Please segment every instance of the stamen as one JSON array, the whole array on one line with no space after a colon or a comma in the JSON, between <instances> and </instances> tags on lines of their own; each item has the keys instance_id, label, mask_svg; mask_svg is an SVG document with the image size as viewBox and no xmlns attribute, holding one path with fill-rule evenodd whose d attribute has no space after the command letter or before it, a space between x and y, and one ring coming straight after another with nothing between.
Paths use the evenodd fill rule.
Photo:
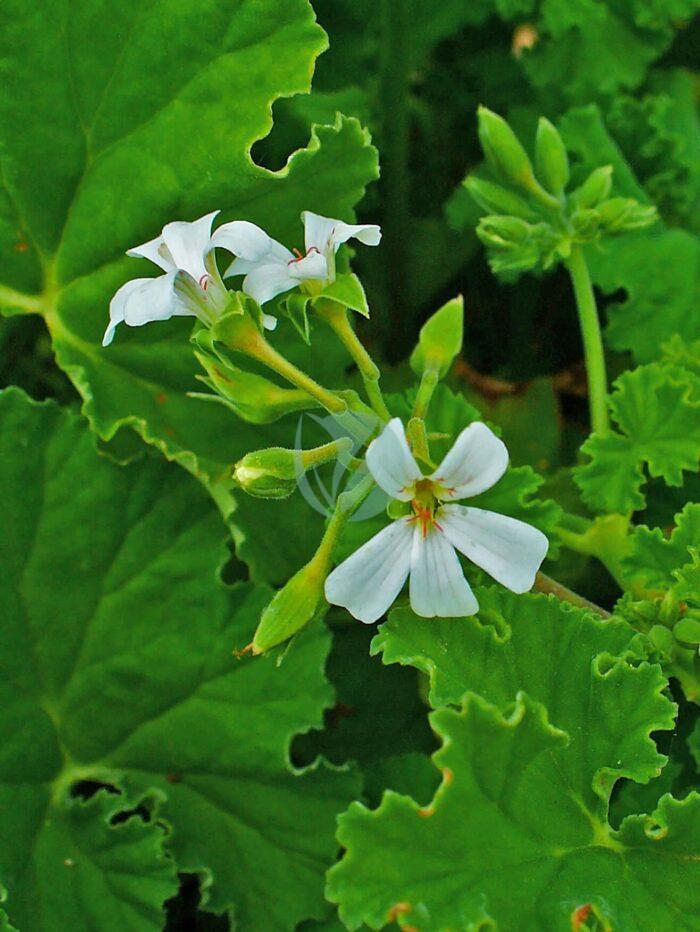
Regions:
<instances>
[{"instance_id":1,"label":"stamen","mask_svg":"<svg viewBox=\"0 0 700 932\"><path fill-rule=\"evenodd\" d=\"M201 276L199 280L199 284L202 289L206 291L209 283L210 279L209 275L205 273L205 274Z\"/></svg>"}]
</instances>

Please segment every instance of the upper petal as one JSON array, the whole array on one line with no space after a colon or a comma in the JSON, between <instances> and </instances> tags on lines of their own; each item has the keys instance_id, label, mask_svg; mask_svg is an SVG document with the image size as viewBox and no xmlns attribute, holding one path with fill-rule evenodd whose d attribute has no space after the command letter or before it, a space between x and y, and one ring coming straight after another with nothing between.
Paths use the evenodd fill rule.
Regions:
<instances>
[{"instance_id":1,"label":"upper petal","mask_svg":"<svg viewBox=\"0 0 700 932\"><path fill-rule=\"evenodd\" d=\"M496 580L514 592L521 593L528 591L532 586L537 572L548 550L548 538L539 530L519 520L483 509L451 504L440 509L438 519L448 541Z\"/></svg>"},{"instance_id":2,"label":"upper petal","mask_svg":"<svg viewBox=\"0 0 700 932\"><path fill-rule=\"evenodd\" d=\"M307 252L314 247L324 254L332 247L335 252L341 244L354 237L366 245L377 245L381 239L381 231L379 226L371 224L354 225L348 224L342 221L322 216L309 211L304 211L301 216L305 226L305 244Z\"/></svg>"},{"instance_id":3,"label":"upper petal","mask_svg":"<svg viewBox=\"0 0 700 932\"><path fill-rule=\"evenodd\" d=\"M366 624L372 623L382 616L396 599L408 576L410 564L413 529L405 517L393 522L376 535L336 568L328 577L325 584L325 596L329 603L345 607L354 617Z\"/></svg>"},{"instance_id":4,"label":"upper petal","mask_svg":"<svg viewBox=\"0 0 700 932\"><path fill-rule=\"evenodd\" d=\"M211 242L211 227L214 219L220 211L214 211L192 222L178 221L167 224L163 229L163 239L172 257L175 267L190 274L195 281L199 281L207 272L205 264L205 258L212 247Z\"/></svg>"},{"instance_id":5,"label":"upper petal","mask_svg":"<svg viewBox=\"0 0 700 932\"><path fill-rule=\"evenodd\" d=\"M505 444L483 423L477 422L470 425L462 431L441 463L430 477L446 491L440 498L449 501L474 496L490 488L503 476L508 464L508 453Z\"/></svg>"},{"instance_id":6,"label":"upper petal","mask_svg":"<svg viewBox=\"0 0 700 932\"><path fill-rule=\"evenodd\" d=\"M432 528L424 538L420 527L416 525L413 539L410 574L410 603L414 612L423 617L461 617L475 614L478 610L478 603L465 577L454 549L440 529Z\"/></svg>"},{"instance_id":7,"label":"upper petal","mask_svg":"<svg viewBox=\"0 0 700 932\"><path fill-rule=\"evenodd\" d=\"M412 485L423 477L421 472L410 450L401 420L395 417L384 428L381 434L369 444L366 456L367 466L378 485L393 498L408 502L413 496Z\"/></svg>"},{"instance_id":8,"label":"upper petal","mask_svg":"<svg viewBox=\"0 0 700 932\"><path fill-rule=\"evenodd\" d=\"M167 246L166 246L162 234L138 246L128 249L126 255L133 257L143 257L148 259L165 271L167 272L176 268L174 261Z\"/></svg>"},{"instance_id":9,"label":"upper petal","mask_svg":"<svg viewBox=\"0 0 700 932\"><path fill-rule=\"evenodd\" d=\"M235 221L221 225L211 237L212 247L220 247L228 250L236 256L251 263L256 263L276 257L285 262L293 258L293 254L281 244L272 238L258 226L248 221ZM240 272L245 274L250 270L241 268ZM240 274L230 271L225 274Z\"/></svg>"}]
</instances>

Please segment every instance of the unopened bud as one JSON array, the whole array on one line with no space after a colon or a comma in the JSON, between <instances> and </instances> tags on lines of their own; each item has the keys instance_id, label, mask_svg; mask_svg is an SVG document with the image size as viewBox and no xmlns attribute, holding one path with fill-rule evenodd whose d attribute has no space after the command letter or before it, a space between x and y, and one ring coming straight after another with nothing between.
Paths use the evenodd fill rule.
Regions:
<instances>
[{"instance_id":1,"label":"unopened bud","mask_svg":"<svg viewBox=\"0 0 700 932\"><path fill-rule=\"evenodd\" d=\"M700 618L697 613L689 614L677 622L673 628L673 634L677 641L693 646L700 645Z\"/></svg>"},{"instance_id":2,"label":"unopened bud","mask_svg":"<svg viewBox=\"0 0 700 932\"><path fill-rule=\"evenodd\" d=\"M225 403L242 419L255 424L265 424L273 422L287 414L317 407L315 400L302 390L282 388L263 376L242 370L211 352L195 352L196 357L207 373L207 376L198 376L199 380L215 391L216 395L192 394L198 397L206 398ZM201 331L203 338L208 335L208 331Z\"/></svg>"},{"instance_id":3,"label":"unopened bud","mask_svg":"<svg viewBox=\"0 0 700 932\"><path fill-rule=\"evenodd\" d=\"M321 547L314 557L287 582L283 588L279 590L263 612L253 640L253 653L260 654L283 642L295 634L314 619L325 605L324 584L330 570L330 558L326 548Z\"/></svg>"},{"instance_id":4,"label":"unopened bud","mask_svg":"<svg viewBox=\"0 0 700 932\"><path fill-rule=\"evenodd\" d=\"M490 213L494 214L515 216L527 220L536 220L537 216L526 200L510 190L490 181L471 175L464 180L464 186L479 206Z\"/></svg>"},{"instance_id":5,"label":"unopened bud","mask_svg":"<svg viewBox=\"0 0 700 932\"><path fill-rule=\"evenodd\" d=\"M658 217L655 207L648 205L639 204L636 200L624 198L613 198L600 204L597 209L602 225L610 232L617 232L628 231L645 228L656 221Z\"/></svg>"},{"instance_id":6,"label":"unopened bud","mask_svg":"<svg viewBox=\"0 0 700 932\"><path fill-rule=\"evenodd\" d=\"M557 129L547 118L541 117L538 124L536 140L535 159L537 176L544 187L557 197L561 197L568 183L570 175L569 162L565 146Z\"/></svg>"},{"instance_id":7,"label":"unopened bud","mask_svg":"<svg viewBox=\"0 0 700 932\"><path fill-rule=\"evenodd\" d=\"M485 157L492 169L504 178L515 184L530 189L534 180L532 164L526 151L508 124L502 117L485 107L480 105L478 112L478 134Z\"/></svg>"},{"instance_id":8,"label":"unopened bud","mask_svg":"<svg viewBox=\"0 0 700 932\"><path fill-rule=\"evenodd\" d=\"M278 447L252 452L243 457L234 467L234 478L240 487L249 494L256 497L275 499L286 498L294 492L299 480L308 469L328 463L349 452L353 442L348 438L340 438L327 444L308 450L295 450Z\"/></svg>"},{"instance_id":9,"label":"unopened bud","mask_svg":"<svg viewBox=\"0 0 700 932\"><path fill-rule=\"evenodd\" d=\"M530 236L532 228L529 224L517 217L501 216L487 216L481 220L477 228L477 234L485 245L500 248L506 248L523 244Z\"/></svg>"},{"instance_id":10,"label":"unopened bud","mask_svg":"<svg viewBox=\"0 0 700 932\"><path fill-rule=\"evenodd\" d=\"M571 200L577 209L583 210L595 207L609 196L611 189L613 168L610 164L598 168L593 171L579 188L572 193Z\"/></svg>"},{"instance_id":11,"label":"unopened bud","mask_svg":"<svg viewBox=\"0 0 700 932\"><path fill-rule=\"evenodd\" d=\"M440 378L445 375L462 348L463 332L464 304L461 295L449 301L431 316L421 329L418 343L410 358L411 369L419 376L428 368L434 368Z\"/></svg>"}]
</instances>

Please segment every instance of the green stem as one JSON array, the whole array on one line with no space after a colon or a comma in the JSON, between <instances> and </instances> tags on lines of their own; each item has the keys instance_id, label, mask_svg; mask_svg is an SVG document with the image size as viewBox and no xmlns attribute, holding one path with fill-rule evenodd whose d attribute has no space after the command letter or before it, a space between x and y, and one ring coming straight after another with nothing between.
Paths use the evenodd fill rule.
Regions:
<instances>
[{"instance_id":1,"label":"green stem","mask_svg":"<svg viewBox=\"0 0 700 932\"><path fill-rule=\"evenodd\" d=\"M338 496L335 509L326 528L325 532L314 557L325 565L329 563L334 548L347 522L352 515L360 506L372 490L375 484L373 477L369 473L351 489L343 492Z\"/></svg>"},{"instance_id":2,"label":"green stem","mask_svg":"<svg viewBox=\"0 0 700 932\"><path fill-rule=\"evenodd\" d=\"M567 267L571 277L578 310L584 349L588 383L590 413L592 430L599 434L605 434L609 429L609 422L607 396L607 378L604 351L596 303L589 272L583 252L579 246L574 246L567 262Z\"/></svg>"},{"instance_id":3,"label":"green stem","mask_svg":"<svg viewBox=\"0 0 700 932\"><path fill-rule=\"evenodd\" d=\"M565 601L578 607L587 609L604 618L611 617L609 612L553 579L542 572L538 572L534 584L533 589L538 592L555 595L560 600Z\"/></svg>"},{"instance_id":4,"label":"green stem","mask_svg":"<svg viewBox=\"0 0 700 932\"><path fill-rule=\"evenodd\" d=\"M413 408L412 414L412 418L417 418L424 419L426 415L432 396L439 381L439 374L434 368L428 367L423 371Z\"/></svg>"},{"instance_id":5,"label":"green stem","mask_svg":"<svg viewBox=\"0 0 700 932\"><path fill-rule=\"evenodd\" d=\"M376 414L385 422L391 419L391 415L387 407L379 384L380 370L358 337L350 322L346 308L336 302L327 301L317 308L317 314L328 323L343 344L358 367L364 384L367 396Z\"/></svg>"},{"instance_id":6,"label":"green stem","mask_svg":"<svg viewBox=\"0 0 700 932\"><path fill-rule=\"evenodd\" d=\"M580 533L559 525L556 530L557 535L563 545L572 550L599 559L622 589L628 588L628 578L624 569L623 560L628 554L630 549L629 526L629 517L618 513L597 517L589 526L587 530ZM632 591L637 592L633 585Z\"/></svg>"}]
</instances>

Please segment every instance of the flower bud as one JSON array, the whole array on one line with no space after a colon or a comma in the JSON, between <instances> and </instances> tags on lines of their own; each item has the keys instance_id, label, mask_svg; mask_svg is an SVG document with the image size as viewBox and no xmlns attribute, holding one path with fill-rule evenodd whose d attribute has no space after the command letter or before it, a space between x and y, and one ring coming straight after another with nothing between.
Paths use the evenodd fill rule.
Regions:
<instances>
[{"instance_id":1,"label":"flower bud","mask_svg":"<svg viewBox=\"0 0 700 932\"><path fill-rule=\"evenodd\" d=\"M613 166L607 165L595 169L581 186L572 193L571 200L577 209L584 210L595 207L609 196L612 185Z\"/></svg>"},{"instance_id":2,"label":"flower bud","mask_svg":"<svg viewBox=\"0 0 700 932\"><path fill-rule=\"evenodd\" d=\"M677 622L673 628L673 634L677 641L693 646L700 645L700 617L694 612L689 614Z\"/></svg>"},{"instance_id":3,"label":"flower bud","mask_svg":"<svg viewBox=\"0 0 700 932\"><path fill-rule=\"evenodd\" d=\"M234 478L240 487L252 496L264 498L279 499L285 498L293 493L301 476L309 469L334 460L350 451L353 442L348 438L342 438L309 450L295 450L276 447L249 453L238 462L234 469Z\"/></svg>"},{"instance_id":4,"label":"flower bud","mask_svg":"<svg viewBox=\"0 0 700 932\"><path fill-rule=\"evenodd\" d=\"M534 182L533 168L527 153L506 121L499 115L481 105L478 110L478 134L485 157L492 169L504 178L517 185L530 189Z\"/></svg>"},{"instance_id":5,"label":"flower bud","mask_svg":"<svg viewBox=\"0 0 700 932\"><path fill-rule=\"evenodd\" d=\"M486 245L501 248L519 245L527 241L531 233L532 227L520 218L507 216L489 216L482 219L477 228L477 234L482 242Z\"/></svg>"},{"instance_id":6,"label":"flower bud","mask_svg":"<svg viewBox=\"0 0 700 932\"><path fill-rule=\"evenodd\" d=\"M557 197L561 197L568 183L570 175L569 162L565 146L558 131L552 123L542 116L538 124L535 155L537 176L544 187Z\"/></svg>"},{"instance_id":7,"label":"flower bud","mask_svg":"<svg viewBox=\"0 0 700 932\"><path fill-rule=\"evenodd\" d=\"M655 222L658 217L654 206L640 204L633 199L621 198L613 198L600 204L597 209L601 222L608 232L620 232L641 229Z\"/></svg>"},{"instance_id":8,"label":"flower bud","mask_svg":"<svg viewBox=\"0 0 700 932\"><path fill-rule=\"evenodd\" d=\"M285 641L313 620L326 604L324 596L324 584L330 569L330 558L325 548L319 548L315 556L287 582L283 588L278 591L263 612L253 639L253 654L260 654Z\"/></svg>"},{"instance_id":9,"label":"flower bud","mask_svg":"<svg viewBox=\"0 0 700 932\"><path fill-rule=\"evenodd\" d=\"M428 368L434 368L441 379L446 374L462 347L464 307L463 299L461 295L449 301L433 314L420 330L419 341L410 358L411 369L419 376Z\"/></svg>"},{"instance_id":10,"label":"flower bud","mask_svg":"<svg viewBox=\"0 0 700 932\"><path fill-rule=\"evenodd\" d=\"M196 376L202 382L214 391L217 395L208 395L201 393L189 393L193 396L221 402L227 405L242 419L255 424L265 424L273 422L289 413L316 408L316 402L304 391L297 389L288 389L280 387L263 376L244 371L212 352L195 352L195 356L206 371L206 376ZM201 331L202 338L206 339L207 331ZM198 335L197 344L202 345Z\"/></svg>"},{"instance_id":11,"label":"flower bud","mask_svg":"<svg viewBox=\"0 0 700 932\"><path fill-rule=\"evenodd\" d=\"M498 184L471 175L465 179L463 184L477 204L485 210L492 214L511 215L527 220L536 220L537 216L525 199Z\"/></svg>"}]
</instances>

